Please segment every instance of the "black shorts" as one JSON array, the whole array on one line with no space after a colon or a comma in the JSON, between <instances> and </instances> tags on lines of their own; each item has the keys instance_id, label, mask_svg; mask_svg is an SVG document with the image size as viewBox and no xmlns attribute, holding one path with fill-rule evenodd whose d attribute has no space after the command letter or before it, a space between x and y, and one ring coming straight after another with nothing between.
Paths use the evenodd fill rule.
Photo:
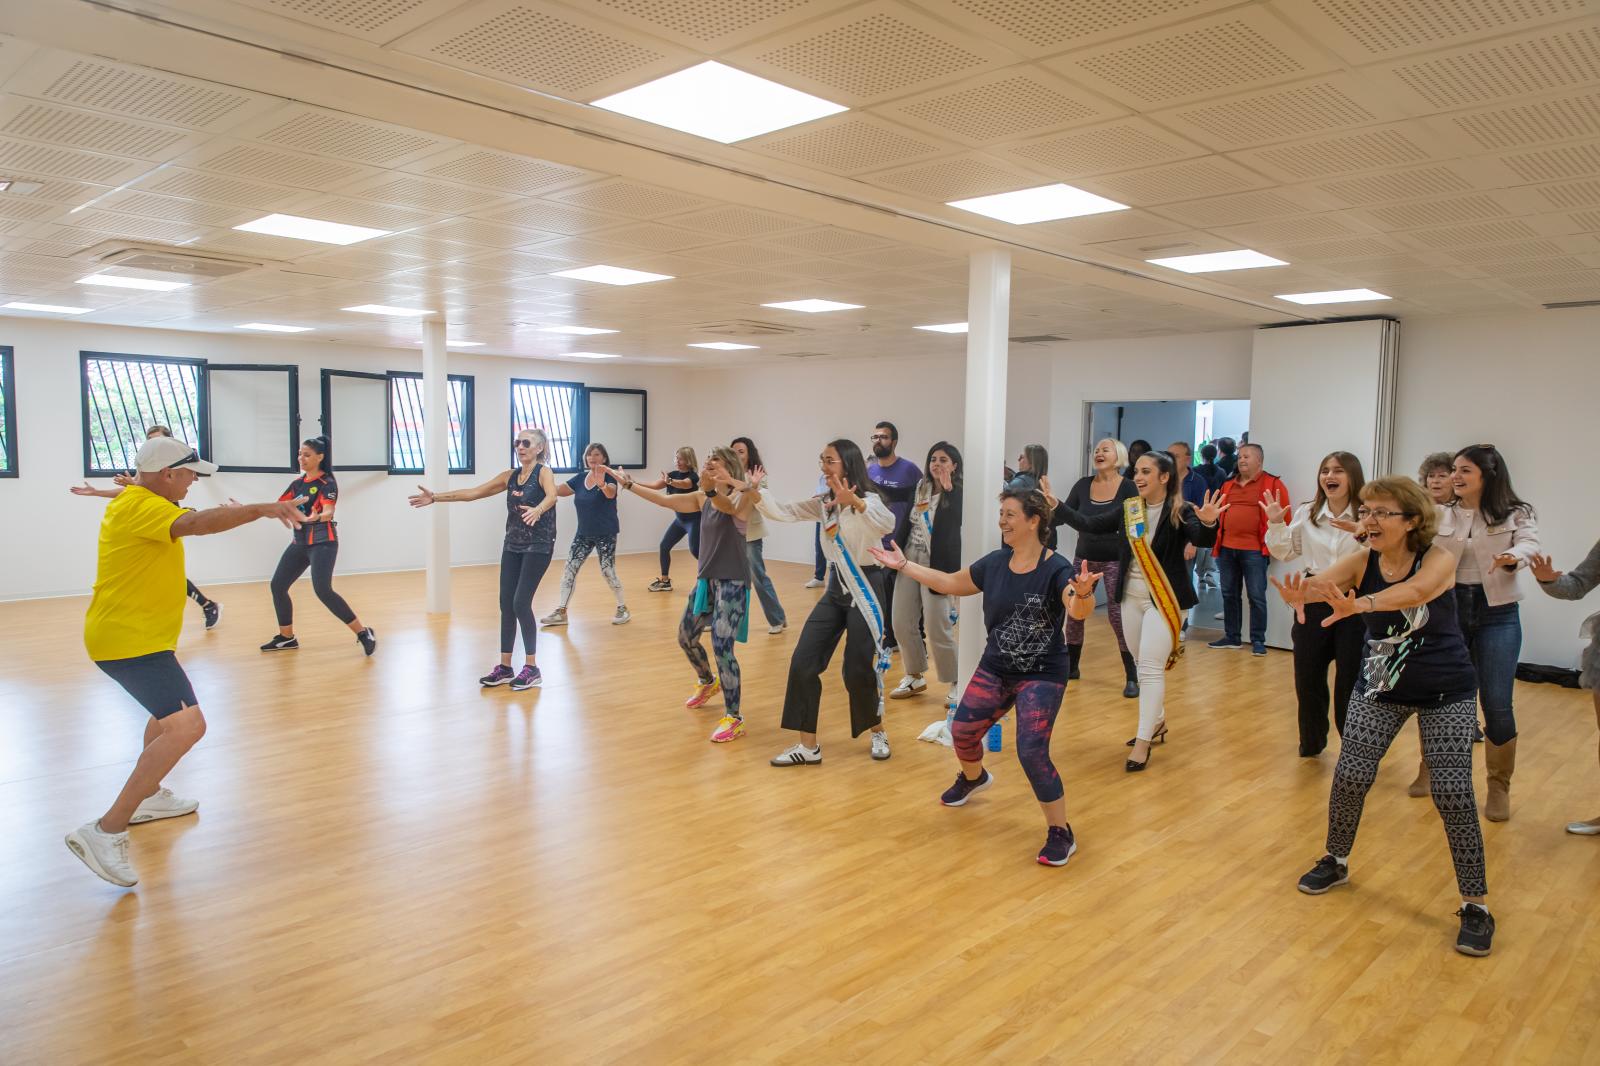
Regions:
<instances>
[{"instance_id":1,"label":"black shorts","mask_svg":"<svg viewBox=\"0 0 1600 1066\"><path fill-rule=\"evenodd\" d=\"M171 650L129 658L94 662L100 669L119 684L156 719L162 719L186 707L198 706L192 685Z\"/></svg>"}]
</instances>

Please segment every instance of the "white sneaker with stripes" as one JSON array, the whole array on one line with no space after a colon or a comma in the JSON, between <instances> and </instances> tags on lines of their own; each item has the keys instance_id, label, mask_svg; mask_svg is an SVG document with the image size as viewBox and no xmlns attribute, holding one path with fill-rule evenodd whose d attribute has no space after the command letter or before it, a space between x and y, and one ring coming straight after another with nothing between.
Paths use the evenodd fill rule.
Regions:
<instances>
[{"instance_id":1,"label":"white sneaker with stripes","mask_svg":"<svg viewBox=\"0 0 1600 1066\"><path fill-rule=\"evenodd\" d=\"M778 754L770 760L772 766L811 765L819 764L822 760L819 745L815 748L809 748L800 743L796 743Z\"/></svg>"}]
</instances>

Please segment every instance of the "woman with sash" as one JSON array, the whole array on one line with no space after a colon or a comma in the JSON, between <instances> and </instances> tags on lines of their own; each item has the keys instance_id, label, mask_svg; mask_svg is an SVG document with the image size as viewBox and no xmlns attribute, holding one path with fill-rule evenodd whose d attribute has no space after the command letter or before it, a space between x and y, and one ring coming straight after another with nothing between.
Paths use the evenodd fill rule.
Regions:
<instances>
[{"instance_id":1,"label":"woman with sash","mask_svg":"<svg viewBox=\"0 0 1600 1066\"><path fill-rule=\"evenodd\" d=\"M1135 464L1133 480L1138 495L1124 501L1121 514L1086 515L1051 500L1057 515L1079 532L1103 533L1122 528L1119 586L1106 594L1122 603L1123 633L1136 663L1139 688L1139 725L1136 737L1127 743L1135 750L1125 764L1126 772L1141 772L1149 765L1151 743L1167 736L1164 708L1165 671L1175 665L1184 648L1179 640L1184 614L1196 605L1197 597L1186 577L1184 547L1209 548L1215 541L1219 517L1226 508L1218 492L1208 492L1200 508L1183 501L1172 455L1154 451L1142 455Z\"/></svg>"},{"instance_id":2,"label":"woman with sash","mask_svg":"<svg viewBox=\"0 0 1600 1066\"><path fill-rule=\"evenodd\" d=\"M699 514L700 536L697 583L686 605L678 631L678 641L697 676L697 686L684 706L698 709L721 689L725 712L709 739L715 743L725 743L743 735L740 668L734 654L736 641L747 641L751 567L745 539L747 521L760 494L744 484L745 471L741 459L731 448L713 447L700 471L697 490L670 494L645 487L620 470L605 468L624 490L680 515L693 511ZM717 672L714 676L700 637L710 627Z\"/></svg>"},{"instance_id":3,"label":"woman with sash","mask_svg":"<svg viewBox=\"0 0 1600 1066\"><path fill-rule=\"evenodd\" d=\"M823 447L818 464L827 484L827 493L787 504L759 495L757 506L769 520L822 524L821 545L829 563L827 587L805 622L792 655L783 708L782 727L799 732L799 740L770 760L773 766L812 765L822 762L817 729L822 688L821 677L842 637L845 643L841 674L849 699L852 737L871 729L871 756L886 761L891 754L882 716L882 676L891 662L884 648L884 612L885 572L869 552L894 530L895 518L868 474L862 452L853 441L838 439ZM747 483L760 485L766 473L759 467L746 472Z\"/></svg>"},{"instance_id":4,"label":"woman with sash","mask_svg":"<svg viewBox=\"0 0 1600 1066\"><path fill-rule=\"evenodd\" d=\"M915 581L894 583L892 621L906 674L889 695L891 699L907 699L925 692L929 648L941 681L951 687L947 702L953 703L958 679L955 625L957 616L955 600ZM960 453L950 442L940 441L929 450L914 500L905 555L911 562L949 574L961 570L962 461Z\"/></svg>"}]
</instances>

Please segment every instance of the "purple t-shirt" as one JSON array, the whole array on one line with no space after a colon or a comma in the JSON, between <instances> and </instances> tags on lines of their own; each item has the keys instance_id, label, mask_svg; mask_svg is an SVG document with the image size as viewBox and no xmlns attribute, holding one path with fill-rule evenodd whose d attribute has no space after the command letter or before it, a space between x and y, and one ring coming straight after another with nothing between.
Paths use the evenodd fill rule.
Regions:
<instances>
[{"instance_id":1,"label":"purple t-shirt","mask_svg":"<svg viewBox=\"0 0 1600 1066\"><path fill-rule=\"evenodd\" d=\"M894 463L886 467L882 466L874 459L870 459L867 464L869 478L880 488L887 504L895 519L894 532L883 539L885 548L892 539L903 546L907 543L909 528L909 517L914 503L916 488L922 474L916 464L904 458L898 458Z\"/></svg>"}]
</instances>

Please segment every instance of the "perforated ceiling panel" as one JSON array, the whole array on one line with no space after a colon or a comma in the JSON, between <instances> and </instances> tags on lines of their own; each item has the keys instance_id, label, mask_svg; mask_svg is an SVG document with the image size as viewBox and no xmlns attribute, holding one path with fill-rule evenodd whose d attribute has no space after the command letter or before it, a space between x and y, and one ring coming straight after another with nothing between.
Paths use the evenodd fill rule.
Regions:
<instances>
[{"instance_id":1,"label":"perforated ceiling panel","mask_svg":"<svg viewBox=\"0 0 1600 1066\"><path fill-rule=\"evenodd\" d=\"M1525 181L1537 182L1586 177L1600 173L1600 139L1586 143L1502 156L1501 161Z\"/></svg>"},{"instance_id":2,"label":"perforated ceiling panel","mask_svg":"<svg viewBox=\"0 0 1600 1066\"><path fill-rule=\"evenodd\" d=\"M0 171L65 178L94 183L114 185L127 181L148 169L148 165L125 159L69 149L56 148L0 137Z\"/></svg>"},{"instance_id":3,"label":"perforated ceiling panel","mask_svg":"<svg viewBox=\"0 0 1600 1066\"><path fill-rule=\"evenodd\" d=\"M306 194L299 190L230 178L178 168L163 168L140 180L136 185L148 191L203 201L248 207L265 211L282 211L287 205L305 198Z\"/></svg>"},{"instance_id":4,"label":"perforated ceiling panel","mask_svg":"<svg viewBox=\"0 0 1600 1066\"><path fill-rule=\"evenodd\" d=\"M463 146L407 167L420 173L472 185L524 194L534 194L587 179L594 179L599 176L591 172L538 159L470 146Z\"/></svg>"},{"instance_id":5,"label":"perforated ceiling panel","mask_svg":"<svg viewBox=\"0 0 1600 1066\"><path fill-rule=\"evenodd\" d=\"M1489 150L1600 135L1600 91L1574 96L1453 116L1449 120L1482 148Z\"/></svg>"},{"instance_id":6,"label":"perforated ceiling panel","mask_svg":"<svg viewBox=\"0 0 1600 1066\"><path fill-rule=\"evenodd\" d=\"M354 179L368 172L360 167L310 156L293 154L247 144L228 145L224 142L220 150L213 149L195 154L186 164L199 169L303 188L325 190Z\"/></svg>"},{"instance_id":7,"label":"perforated ceiling panel","mask_svg":"<svg viewBox=\"0 0 1600 1066\"><path fill-rule=\"evenodd\" d=\"M889 243L881 238L870 235L832 227L823 227L795 234L773 238L766 243L782 248L824 255L833 255L876 247Z\"/></svg>"},{"instance_id":8,"label":"perforated ceiling panel","mask_svg":"<svg viewBox=\"0 0 1600 1066\"><path fill-rule=\"evenodd\" d=\"M1131 205L1152 205L1240 191L1267 184L1265 180L1220 157L1204 159L1085 180L1078 183L1088 190Z\"/></svg>"},{"instance_id":9,"label":"perforated ceiling panel","mask_svg":"<svg viewBox=\"0 0 1600 1066\"><path fill-rule=\"evenodd\" d=\"M1326 183L1319 186L1321 191L1345 206L1353 206L1426 197L1465 191L1473 188L1471 181L1447 166L1433 166Z\"/></svg>"},{"instance_id":10,"label":"perforated ceiling panel","mask_svg":"<svg viewBox=\"0 0 1600 1066\"><path fill-rule=\"evenodd\" d=\"M1600 80L1600 25L1587 25L1480 47L1461 49L1438 57L1394 65L1392 76L1432 107L1444 109L1496 101L1541 91L1573 87Z\"/></svg>"},{"instance_id":11,"label":"perforated ceiling panel","mask_svg":"<svg viewBox=\"0 0 1600 1066\"><path fill-rule=\"evenodd\" d=\"M810 226L808 221L745 207L726 205L672 218L668 220L675 225L736 238L767 236Z\"/></svg>"},{"instance_id":12,"label":"perforated ceiling panel","mask_svg":"<svg viewBox=\"0 0 1600 1066\"><path fill-rule=\"evenodd\" d=\"M578 207L634 218L651 218L699 209L710 205L705 199L670 190L620 179L606 181L551 194L545 198Z\"/></svg>"},{"instance_id":13,"label":"perforated ceiling panel","mask_svg":"<svg viewBox=\"0 0 1600 1066\"><path fill-rule=\"evenodd\" d=\"M845 0L567 0L577 7L588 6L625 24L638 25L649 31L690 46L708 51L729 47L768 33L797 20L840 5Z\"/></svg>"},{"instance_id":14,"label":"perforated ceiling panel","mask_svg":"<svg viewBox=\"0 0 1600 1066\"><path fill-rule=\"evenodd\" d=\"M1538 187L1537 193L1557 208L1566 208L1600 204L1600 178L1560 184L1549 184Z\"/></svg>"},{"instance_id":15,"label":"perforated ceiling panel","mask_svg":"<svg viewBox=\"0 0 1600 1066\"><path fill-rule=\"evenodd\" d=\"M942 13L966 14L967 21L986 29L998 29L1037 55L1054 52L1109 36L1121 35L1226 6L1234 0L1076 0L1067 11L1058 0L944 0L930 4Z\"/></svg>"},{"instance_id":16,"label":"perforated ceiling panel","mask_svg":"<svg viewBox=\"0 0 1600 1066\"><path fill-rule=\"evenodd\" d=\"M1361 62L1460 43L1480 37L1520 30L1539 23L1573 18L1593 9L1586 0L1449 0L1445 2L1419 2L1415 0L1310 0L1310 8L1323 17L1334 31L1329 42L1353 61Z\"/></svg>"},{"instance_id":17,"label":"perforated ceiling panel","mask_svg":"<svg viewBox=\"0 0 1600 1066\"><path fill-rule=\"evenodd\" d=\"M1163 214L1192 226L1207 227L1244 223L1257 219L1300 214L1316 209L1316 205L1307 203L1305 195L1274 191L1258 191L1170 205L1163 208Z\"/></svg>"},{"instance_id":18,"label":"perforated ceiling panel","mask_svg":"<svg viewBox=\"0 0 1600 1066\"><path fill-rule=\"evenodd\" d=\"M509 196L409 175L391 173L339 189L341 194L440 213L453 214L483 209L506 201Z\"/></svg>"},{"instance_id":19,"label":"perforated ceiling panel","mask_svg":"<svg viewBox=\"0 0 1600 1066\"><path fill-rule=\"evenodd\" d=\"M950 150L950 146L911 136L886 122L858 114L850 114L833 120L808 124L799 132L781 134L751 142L748 146L755 150L807 163L832 172L847 173L889 167L896 164Z\"/></svg>"},{"instance_id":20,"label":"perforated ceiling panel","mask_svg":"<svg viewBox=\"0 0 1600 1066\"><path fill-rule=\"evenodd\" d=\"M943 202L1032 187L1045 183L1043 178L1021 170L1000 166L981 158L962 157L880 172L866 177L872 183L917 194L928 199Z\"/></svg>"},{"instance_id":21,"label":"perforated ceiling panel","mask_svg":"<svg viewBox=\"0 0 1600 1066\"><path fill-rule=\"evenodd\" d=\"M1508 219L1490 223L1422 230L1405 233L1402 239L1426 248L1447 248L1459 245L1481 244L1535 237L1537 232L1528 224L1519 220Z\"/></svg>"},{"instance_id":22,"label":"perforated ceiling panel","mask_svg":"<svg viewBox=\"0 0 1600 1066\"><path fill-rule=\"evenodd\" d=\"M242 3L353 36L374 41L387 41L460 4L463 0L238 0Z\"/></svg>"},{"instance_id":23,"label":"perforated ceiling panel","mask_svg":"<svg viewBox=\"0 0 1600 1066\"><path fill-rule=\"evenodd\" d=\"M626 220L615 216L604 215L570 206L542 201L529 201L516 206L483 213L484 218L504 221L520 226L563 234L579 234L616 225Z\"/></svg>"},{"instance_id":24,"label":"perforated ceiling panel","mask_svg":"<svg viewBox=\"0 0 1600 1066\"><path fill-rule=\"evenodd\" d=\"M256 140L301 151L385 167L391 167L451 145L447 140L390 125L316 109L304 109L291 117L253 135Z\"/></svg>"},{"instance_id":25,"label":"perforated ceiling panel","mask_svg":"<svg viewBox=\"0 0 1600 1066\"><path fill-rule=\"evenodd\" d=\"M40 99L196 130L215 131L271 107L270 99L234 88L68 53L50 53L36 59L7 89Z\"/></svg>"},{"instance_id":26,"label":"perforated ceiling panel","mask_svg":"<svg viewBox=\"0 0 1600 1066\"><path fill-rule=\"evenodd\" d=\"M112 193L97 201L96 206L129 214L175 222L181 222L214 227L230 227L250 220L256 215L248 209L154 194L134 189Z\"/></svg>"},{"instance_id":27,"label":"perforated ceiling panel","mask_svg":"<svg viewBox=\"0 0 1600 1066\"><path fill-rule=\"evenodd\" d=\"M1248 165L1265 168L1289 180L1302 180L1350 172L1419 163L1429 158L1428 150L1398 129L1384 128L1260 149L1239 154L1237 158Z\"/></svg>"},{"instance_id":28,"label":"perforated ceiling panel","mask_svg":"<svg viewBox=\"0 0 1600 1066\"><path fill-rule=\"evenodd\" d=\"M1513 213L1507 206L1492 196L1484 195L1472 195L1411 203L1369 209L1366 213L1388 228L1396 230L1414 229L1447 223L1486 219L1509 215Z\"/></svg>"},{"instance_id":29,"label":"perforated ceiling panel","mask_svg":"<svg viewBox=\"0 0 1600 1066\"><path fill-rule=\"evenodd\" d=\"M1064 178L1136 168L1206 154L1206 149L1165 132L1144 119L1128 119L1107 125L1058 135L1012 146L1006 153L1048 168Z\"/></svg>"},{"instance_id":30,"label":"perforated ceiling panel","mask_svg":"<svg viewBox=\"0 0 1600 1066\"><path fill-rule=\"evenodd\" d=\"M84 110L28 102L18 98L6 98L0 105L0 132L26 139L131 158L156 161L172 158L193 145L195 139L186 131L103 116Z\"/></svg>"},{"instance_id":31,"label":"perforated ceiling panel","mask_svg":"<svg viewBox=\"0 0 1600 1066\"><path fill-rule=\"evenodd\" d=\"M1240 148L1268 142L1290 140L1323 131L1373 123L1392 116L1380 114L1366 99L1358 99L1348 78L1334 78L1198 106L1177 109L1164 114L1181 130L1220 149Z\"/></svg>"},{"instance_id":32,"label":"perforated ceiling panel","mask_svg":"<svg viewBox=\"0 0 1600 1066\"><path fill-rule=\"evenodd\" d=\"M954 90L942 89L885 105L884 112L908 120L938 133L976 144L1033 134L1092 121L1120 110L1040 70L1013 67L963 84Z\"/></svg>"}]
</instances>

